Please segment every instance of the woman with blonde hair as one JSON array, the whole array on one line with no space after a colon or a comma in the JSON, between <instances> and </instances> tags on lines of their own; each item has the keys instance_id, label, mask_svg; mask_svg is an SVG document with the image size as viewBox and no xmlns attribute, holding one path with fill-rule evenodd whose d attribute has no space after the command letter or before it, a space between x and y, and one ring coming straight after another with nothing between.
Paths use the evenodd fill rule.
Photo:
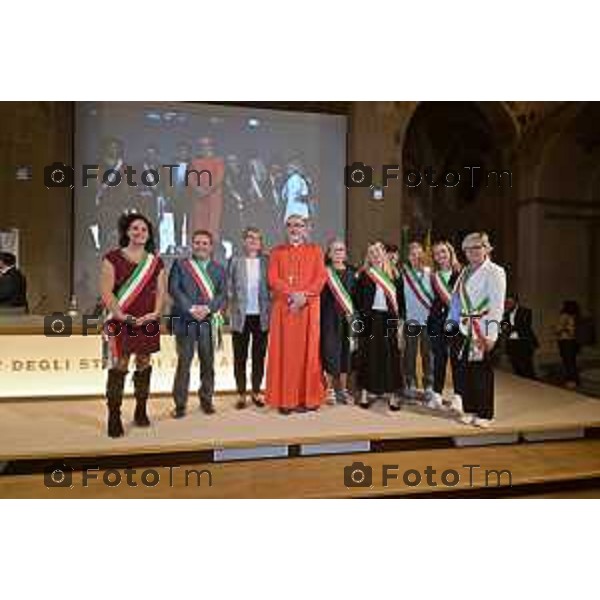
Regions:
<instances>
[{"instance_id":1,"label":"woman with blonde hair","mask_svg":"<svg viewBox=\"0 0 600 600\"><path fill-rule=\"evenodd\" d=\"M468 263L459 276L453 293L449 315L451 319L459 323L459 338L460 344L456 388L460 395L464 412L461 418L461 422L487 428L494 418L494 372L492 367L491 354L497 341L503 316L506 292L506 275L504 269L490 260L492 247L487 234L482 232L475 232L466 236L461 244Z\"/></svg>"},{"instance_id":2,"label":"woman with blonde hair","mask_svg":"<svg viewBox=\"0 0 600 600\"><path fill-rule=\"evenodd\" d=\"M443 240L434 243L432 247L433 269L431 276L431 286L433 293L433 299L427 323L427 327L431 341L433 357L433 396L427 404L431 409L440 409L442 405L442 394L446 377L448 358L450 358L453 377L454 393L450 402L450 407L459 408L459 403L456 394L456 376L457 356L452 343L453 337L458 333L456 325L447 320L452 291L462 269L453 246L449 241Z\"/></svg>"},{"instance_id":3,"label":"woman with blonde hair","mask_svg":"<svg viewBox=\"0 0 600 600\"><path fill-rule=\"evenodd\" d=\"M396 411L401 409L400 393L402 388L402 379L398 341L398 321L404 317L402 282L394 273L381 241L369 245L364 264L358 276L355 295L357 311L359 315L352 323L353 332L358 338L358 353L357 386L361 393L359 405L367 410L371 405L374 398L387 396L390 410Z\"/></svg>"}]
</instances>

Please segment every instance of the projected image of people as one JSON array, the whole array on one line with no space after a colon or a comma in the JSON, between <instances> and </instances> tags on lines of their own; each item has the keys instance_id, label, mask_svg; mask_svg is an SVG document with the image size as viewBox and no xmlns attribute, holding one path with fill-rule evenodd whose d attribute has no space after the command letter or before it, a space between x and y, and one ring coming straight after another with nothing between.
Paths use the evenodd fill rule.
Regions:
<instances>
[{"instance_id":1,"label":"projected image of people","mask_svg":"<svg viewBox=\"0 0 600 600\"><path fill-rule=\"evenodd\" d=\"M312 240L323 244L330 235L343 235L345 227L345 190L342 177L346 151L346 119L342 116L199 104L78 102L76 117L75 187L77 236L75 247L75 291L83 308L93 307L97 300L94 275L100 257L116 243L113 224L121 213L138 212L148 216L154 223L158 248L165 261L189 254L191 234L198 229L210 231L213 236L216 260L226 261L239 251L240 232L248 226L263 230L267 247L283 240L284 222L291 213L312 218Z\"/></svg>"}]
</instances>

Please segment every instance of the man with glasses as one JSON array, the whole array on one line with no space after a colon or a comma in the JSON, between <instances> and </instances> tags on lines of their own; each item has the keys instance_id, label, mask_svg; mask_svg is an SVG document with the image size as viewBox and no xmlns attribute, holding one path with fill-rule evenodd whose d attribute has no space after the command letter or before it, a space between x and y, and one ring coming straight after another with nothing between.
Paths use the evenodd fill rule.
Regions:
<instances>
[{"instance_id":1,"label":"man with glasses","mask_svg":"<svg viewBox=\"0 0 600 600\"><path fill-rule=\"evenodd\" d=\"M317 410L325 397L325 385L320 356L320 292L328 279L322 250L318 245L307 242L308 234L308 223L305 215L291 214L286 220L288 242L273 249L269 259L268 280L272 293L272 306L269 331L269 347L266 378L266 402L286 415L294 411Z\"/></svg>"},{"instance_id":2,"label":"man with glasses","mask_svg":"<svg viewBox=\"0 0 600 600\"><path fill-rule=\"evenodd\" d=\"M459 347L457 375L458 383L456 389L462 399L462 411L461 422L482 427L489 427L494 417L494 375L491 359L491 353L499 336L503 314L506 292L506 275L504 269L490 260L491 247L487 233L477 232L466 235L463 241L462 247L468 262L457 281L452 298L449 319L459 323L460 334L456 337Z\"/></svg>"}]
</instances>

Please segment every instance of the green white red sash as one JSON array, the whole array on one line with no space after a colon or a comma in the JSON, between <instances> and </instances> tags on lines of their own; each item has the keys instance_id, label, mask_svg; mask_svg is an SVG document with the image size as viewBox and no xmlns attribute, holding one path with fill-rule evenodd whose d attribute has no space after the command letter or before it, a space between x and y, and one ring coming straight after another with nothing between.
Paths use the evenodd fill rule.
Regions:
<instances>
[{"instance_id":1,"label":"green white red sash","mask_svg":"<svg viewBox=\"0 0 600 600\"><path fill-rule=\"evenodd\" d=\"M210 302L214 299L216 293L214 284L204 265L197 258L193 257L184 262L185 265L195 282ZM224 319L220 311L216 311L211 313L211 321L214 345L216 350L222 346L222 330L224 323Z\"/></svg>"},{"instance_id":2,"label":"green white red sash","mask_svg":"<svg viewBox=\"0 0 600 600\"><path fill-rule=\"evenodd\" d=\"M439 271L433 273L431 277L432 286L436 293L440 298L445 306L449 306L450 304L452 293L452 288L449 284L451 276L451 272L448 276L447 281L444 277L443 272Z\"/></svg>"},{"instance_id":3,"label":"green white red sash","mask_svg":"<svg viewBox=\"0 0 600 600\"><path fill-rule=\"evenodd\" d=\"M472 271L468 266L463 272L457 283L457 289L460 297L461 305L461 321L462 325L467 327L467 341L470 352L472 346L471 342L474 339L483 341L486 338L481 329L481 319L488 314L490 301L488 297L483 298L477 305L473 305L466 286L468 280L472 273Z\"/></svg>"},{"instance_id":4,"label":"green white red sash","mask_svg":"<svg viewBox=\"0 0 600 600\"><path fill-rule=\"evenodd\" d=\"M380 286L383 290L388 301L392 308L393 312L397 315L399 315L396 286L386 273L377 267L371 265L366 271L367 274L375 284Z\"/></svg>"},{"instance_id":5,"label":"green white red sash","mask_svg":"<svg viewBox=\"0 0 600 600\"><path fill-rule=\"evenodd\" d=\"M203 292L205 296L207 296L209 302L213 300L215 295L215 287L208 273L205 268L197 258L193 257L188 259L184 263L198 286Z\"/></svg>"},{"instance_id":6,"label":"green white red sash","mask_svg":"<svg viewBox=\"0 0 600 600\"><path fill-rule=\"evenodd\" d=\"M433 299L429 290L425 286L421 279L410 264L405 264L403 270L403 274L406 281L417 299L429 312Z\"/></svg>"},{"instance_id":7,"label":"green white red sash","mask_svg":"<svg viewBox=\"0 0 600 600\"><path fill-rule=\"evenodd\" d=\"M355 311L353 303L350 295L343 284L335 268L331 266L327 266L328 282L329 287L344 315L349 316L353 315Z\"/></svg>"},{"instance_id":8,"label":"green white red sash","mask_svg":"<svg viewBox=\"0 0 600 600\"><path fill-rule=\"evenodd\" d=\"M115 295L117 299L119 307L125 313L131 306L151 279L154 274L159 262L158 256L150 253L146 253L143 259L137 265L133 272L117 291Z\"/></svg>"},{"instance_id":9,"label":"green white red sash","mask_svg":"<svg viewBox=\"0 0 600 600\"><path fill-rule=\"evenodd\" d=\"M123 282L115 294L119 308L122 312L126 313L145 288L154 275L159 262L158 256L150 253L145 253L144 257L142 258L126 281ZM103 330L102 339L103 343L102 352L104 365L107 365L112 359L119 358L122 353L120 349L120 345L116 335L109 335ZM111 312L105 316L105 322L114 318Z\"/></svg>"}]
</instances>

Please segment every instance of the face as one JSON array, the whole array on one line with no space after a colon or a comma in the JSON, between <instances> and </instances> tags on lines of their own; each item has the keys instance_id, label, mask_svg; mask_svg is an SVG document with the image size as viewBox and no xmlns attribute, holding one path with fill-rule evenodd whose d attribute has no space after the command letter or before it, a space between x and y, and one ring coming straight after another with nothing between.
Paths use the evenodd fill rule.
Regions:
<instances>
[{"instance_id":1,"label":"face","mask_svg":"<svg viewBox=\"0 0 600 600\"><path fill-rule=\"evenodd\" d=\"M393 251L388 253L388 258L390 261L391 262L396 265L399 263L399 254L397 251Z\"/></svg>"},{"instance_id":2,"label":"face","mask_svg":"<svg viewBox=\"0 0 600 600\"><path fill-rule=\"evenodd\" d=\"M381 247L377 245L373 245L368 248L367 257L368 261L373 265L377 266L381 266L383 263L383 253Z\"/></svg>"},{"instance_id":3,"label":"face","mask_svg":"<svg viewBox=\"0 0 600 600\"><path fill-rule=\"evenodd\" d=\"M291 217L286 224L287 233L290 243L295 244L303 242L305 240L307 233L307 224L303 219L299 218Z\"/></svg>"},{"instance_id":4,"label":"face","mask_svg":"<svg viewBox=\"0 0 600 600\"><path fill-rule=\"evenodd\" d=\"M511 297L507 297L505 301L505 310L507 311L512 311L516 304L515 299Z\"/></svg>"},{"instance_id":5,"label":"face","mask_svg":"<svg viewBox=\"0 0 600 600\"><path fill-rule=\"evenodd\" d=\"M466 257L468 261L472 266L476 266L482 263L486 258L488 253L486 249L481 242L475 241L476 242L471 242L467 245L462 247L464 251Z\"/></svg>"},{"instance_id":6,"label":"face","mask_svg":"<svg viewBox=\"0 0 600 600\"><path fill-rule=\"evenodd\" d=\"M422 246L414 245L410 247L408 258L410 263L414 268L418 268L421 266L423 258L423 251Z\"/></svg>"},{"instance_id":7,"label":"face","mask_svg":"<svg viewBox=\"0 0 600 600\"><path fill-rule=\"evenodd\" d=\"M149 232L147 224L141 219L137 219L132 222L127 230L127 234L129 238L131 244L137 245L144 246L148 240L149 236Z\"/></svg>"},{"instance_id":8,"label":"face","mask_svg":"<svg viewBox=\"0 0 600 600\"><path fill-rule=\"evenodd\" d=\"M450 265L451 257L450 252L446 245L442 245L434 246L433 252L433 256L436 263L440 268L445 269L450 268L451 264Z\"/></svg>"},{"instance_id":9,"label":"face","mask_svg":"<svg viewBox=\"0 0 600 600\"><path fill-rule=\"evenodd\" d=\"M259 233L253 232L248 232L244 240L244 247L247 253L258 253L262 248L262 239Z\"/></svg>"},{"instance_id":10,"label":"face","mask_svg":"<svg viewBox=\"0 0 600 600\"><path fill-rule=\"evenodd\" d=\"M332 261L339 262L345 262L347 258L347 253L345 244L342 242L334 242L330 247L330 256Z\"/></svg>"},{"instance_id":11,"label":"face","mask_svg":"<svg viewBox=\"0 0 600 600\"><path fill-rule=\"evenodd\" d=\"M194 256L203 260L208 259L211 255L213 246L211 241L209 237L205 235L200 234L195 236L192 241L192 251Z\"/></svg>"},{"instance_id":12,"label":"face","mask_svg":"<svg viewBox=\"0 0 600 600\"><path fill-rule=\"evenodd\" d=\"M186 162L186 163L190 161L191 153L190 147L187 145L183 144L179 146L178 145L177 154L177 160L180 162Z\"/></svg>"}]
</instances>

